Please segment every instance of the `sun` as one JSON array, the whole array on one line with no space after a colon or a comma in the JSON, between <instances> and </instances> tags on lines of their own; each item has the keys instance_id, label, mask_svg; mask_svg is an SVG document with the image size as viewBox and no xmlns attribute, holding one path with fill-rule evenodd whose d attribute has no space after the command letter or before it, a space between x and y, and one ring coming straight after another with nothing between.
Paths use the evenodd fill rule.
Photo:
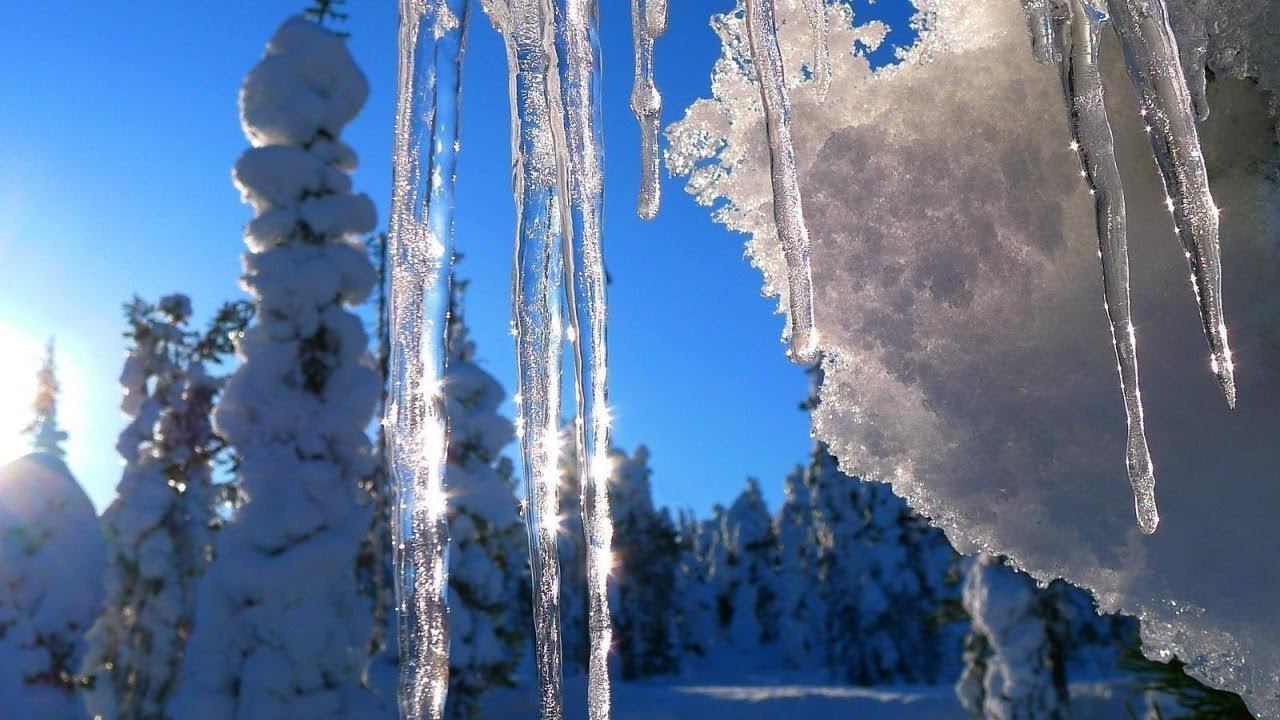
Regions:
<instances>
[{"instance_id":1,"label":"sun","mask_svg":"<svg viewBox=\"0 0 1280 720\"><path fill-rule=\"evenodd\" d=\"M0 379L6 390L0 397L0 465L29 452L31 446L21 431L31 422L31 404L34 397L36 376L44 350L42 342L26 335L0 320L0 346L6 349L0 355Z\"/></svg>"}]
</instances>

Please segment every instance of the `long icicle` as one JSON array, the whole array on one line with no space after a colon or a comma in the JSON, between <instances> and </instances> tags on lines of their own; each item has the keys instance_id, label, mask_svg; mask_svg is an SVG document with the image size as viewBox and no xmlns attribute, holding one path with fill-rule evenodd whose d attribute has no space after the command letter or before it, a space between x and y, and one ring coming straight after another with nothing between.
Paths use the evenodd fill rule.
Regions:
<instances>
[{"instance_id":1,"label":"long icicle","mask_svg":"<svg viewBox=\"0 0 1280 720\"><path fill-rule=\"evenodd\" d=\"M575 425L578 466L581 477L581 505L585 538L589 641L588 680L588 717L592 720L608 720L612 701L607 659L613 636L606 584L612 564L612 523L607 485L612 471L610 457L610 417L607 392L606 287L601 238L603 195L599 23L597 0L557 0L558 51L563 71L562 87L567 130L570 206L573 232L564 252L575 368L577 417Z\"/></svg>"},{"instance_id":2,"label":"long icicle","mask_svg":"<svg viewBox=\"0 0 1280 720\"><path fill-rule=\"evenodd\" d=\"M458 103L468 0L400 0L398 95L394 148L394 177L390 235L391 281L389 309L391 328L391 396L385 420L397 505L393 514L400 665L399 694L401 718L439 720L443 715L448 683L448 643L446 610L448 525L444 479L447 445L447 423L442 392L445 364L444 348L453 246L453 215L458 133Z\"/></svg>"},{"instance_id":3,"label":"long icicle","mask_svg":"<svg viewBox=\"0 0 1280 720\"><path fill-rule=\"evenodd\" d=\"M486 0L485 6L505 40L511 85L511 131L514 166L513 181L517 220L513 323L517 347L518 432L526 490L525 517L529 535L532 573L536 663L540 692L540 714L543 720L560 720L563 716L560 575L557 538L559 527L559 419L561 382L563 242L571 229L566 210L566 152L555 40L555 17L550 0Z\"/></svg>"},{"instance_id":4,"label":"long icicle","mask_svg":"<svg viewBox=\"0 0 1280 720\"><path fill-rule=\"evenodd\" d=\"M1107 18L1105 10L1093 4L1095 0L1068 0L1070 6L1054 16L1054 37L1059 46L1054 54L1059 61L1073 150L1077 152L1084 177L1094 201L1106 309L1118 365L1127 420L1126 467L1134 495L1138 523L1143 532L1154 533L1159 520L1154 493L1155 480L1145 433L1130 296L1125 199L1115 155L1114 139L1105 108L1103 83L1098 62L1100 35Z\"/></svg>"},{"instance_id":5,"label":"long icicle","mask_svg":"<svg viewBox=\"0 0 1280 720\"><path fill-rule=\"evenodd\" d=\"M810 363L816 354L817 340L814 319L809 237L803 214L790 122L791 109L785 83L784 67L778 43L773 0L745 0L746 26L761 96L769 145L774 217L787 269L790 318L789 336L791 357L794 362Z\"/></svg>"},{"instance_id":6,"label":"long icicle","mask_svg":"<svg viewBox=\"0 0 1280 720\"><path fill-rule=\"evenodd\" d=\"M1168 195L1166 202L1174 217L1176 230L1191 268L1192 283L1211 354L1211 367L1230 407L1234 408L1236 399L1232 358L1223 315L1218 210L1210 193L1206 168L1195 122L1195 104L1184 75L1164 0L1108 0L1114 26L1124 52L1126 63L1148 131L1151 146Z\"/></svg>"},{"instance_id":7,"label":"long icicle","mask_svg":"<svg viewBox=\"0 0 1280 720\"><path fill-rule=\"evenodd\" d=\"M813 46L812 68L811 69L817 96L819 102L825 102L830 87L832 75L830 44L830 24L828 12L827 0L802 0L804 8L811 30Z\"/></svg>"},{"instance_id":8,"label":"long icicle","mask_svg":"<svg viewBox=\"0 0 1280 720\"><path fill-rule=\"evenodd\" d=\"M633 32L634 66L633 88L630 103L641 129L641 176L637 207L638 216L648 221L656 217L660 203L660 190L658 138L662 106L662 99L654 80L653 52L656 38L666 32L668 15L668 0L632 0L631 9Z\"/></svg>"}]
</instances>

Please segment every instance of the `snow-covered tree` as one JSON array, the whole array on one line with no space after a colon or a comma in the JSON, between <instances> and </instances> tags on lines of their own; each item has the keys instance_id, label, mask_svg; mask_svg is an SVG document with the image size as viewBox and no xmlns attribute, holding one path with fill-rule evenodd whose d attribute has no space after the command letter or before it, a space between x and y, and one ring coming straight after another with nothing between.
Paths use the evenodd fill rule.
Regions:
<instances>
[{"instance_id":1,"label":"snow-covered tree","mask_svg":"<svg viewBox=\"0 0 1280 720\"><path fill-rule=\"evenodd\" d=\"M724 563L713 566L713 574L722 576L718 587L727 615L721 619L726 623L728 636L732 642L748 646L776 639L778 626L776 579L777 541L771 517L756 478L749 478L746 487L725 512L722 519L721 534L724 550Z\"/></svg>"},{"instance_id":2,"label":"snow-covered tree","mask_svg":"<svg viewBox=\"0 0 1280 720\"><path fill-rule=\"evenodd\" d=\"M707 545L717 537L717 533L711 531L712 521L699 522L691 511L685 510L679 514L678 537L679 561L676 579L675 608L678 626L677 632L681 655L705 656L718 636L717 597L713 583Z\"/></svg>"},{"instance_id":3,"label":"snow-covered tree","mask_svg":"<svg viewBox=\"0 0 1280 720\"><path fill-rule=\"evenodd\" d=\"M677 571L680 558L675 527L667 510L655 508L650 483L649 450L642 444L629 456L618 450L612 451L613 469L610 496L614 520L613 551L614 561L612 609L616 655L620 658L622 675L626 679L674 673L678 668L677 611Z\"/></svg>"},{"instance_id":4,"label":"snow-covered tree","mask_svg":"<svg viewBox=\"0 0 1280 720\"><path fill-rule=\"evenodd\" d=\"M360 482L371 474L375 460L366 433L378 398L378 377L367 352L367 335L350 306L365 299L376 279L354 236L373 230L376 212L368 196L352 193L350 176L356 155L338 136L364 103L369 88L342 38L298 16L282 24L240 90L241 124L252 145L235 164L233 178L256 215L246 227L243 283L256 301L256 319L236 345L242 364L228 382L214 415L216 429L239 454L238 483L246 502L215 538L214 557L199 584L195 622L169 712L180 718L371 718L390 712L364 682L373 622L371 602L359 593L355 573L357 555L370 525L370 507Z\"/></svg>"},{"instance_id":5,"label":"snow-covered tree","mask_svg":"<svg viewBox=\"0 0 1280 720\"><path fill-rule=\"evenodd\" d=\"M798 468L787 476L784 486L786 496L777 518L778 554L778 570L777 574L780 656L788 667L805 667L819 661L825 634L820 632L819 624L825 620L824 599L817 572L817 557L818 541L812 497L811 475L806 468Z\"/></svg>"},{"instance_id":6,"label":"snow-covered tree","mask_svg":"<svg viewBox=\"0 0 1280 720\"><path fill-rule=\"evenodd\" d=\"M222 445L212 430L211 408L221 383L206 372L206 362L220 362L229 340L243 330L247 315L242 304L225 305L203 337L188 328L192 305L185 295L169 295L153 306L136 297L125 309L131 343L120 380L123 392L121 408L130 421L116 444L125 466L115 499L102 515L102 526L108 542L105 607L87 635L88 650L81 673L87 687L86 702L91 716L123 720L161 718L175 681L184 643L193 623L195 584L208 562L213 524L212 461Z\"/></svg>"},{"instance_id":7,"label":"snow-covered tree","mask_svg":"<svg viewBox=\"0 0 1280 720\"><path fill-rule=\"evenodd\" d=\"M74 675L80 664L83 636L101 608L104 545L96 514L90 500L59 457L50 452L35 452L0 468L0 717L47 720L82 720L87 717L82 700L75 691Z\"/></svg>"},{"instance_id":8,"label":"snow-covered tree","mask_svg":"<svg viewBox=\"0 0 1280 720\"><path fill-rule=\"evenodd\" d=\"M963 588L963 603L973 625L965 649L965 670L955 687L964 708L974 715L992 720L1060 720L1067 717L1068 695L1061 650L1054 638L1052 603L1027 574L1017 572L993 556L983 555L971 562Z\"/></svg>"},{"instance_id":9,"label":"snow-covered tree","mask_svg":"<svg viewBox=\"0 0 1280 720\"><path fill-rule=\"evenodd\" d=\"M523 612L527 551L524 527L520 517L510 461L499 453L514 438L514 425L497 412L506 394L496 379L476 363L474 342L470 339L465 321L463 297L466 283L453 282L447 337L448 360L444 389L450 434L446 479L449 504L450 553L449 564L450 685L447 715L454 718L477 717L479 696L490 689L515 685L515 672L525 653L527 613Z\"/></svg>"},{"instance_id":10,"label":"snow-covered tree","mask_svg":"<svg viewBox=\"0 0 1280 720\"><path fill-rule=\"evenodd\" d=\"M580 479L575 434L567 429L562 429L559 466L560 492L560 532L557 545L561 575L560 589L563 667L566 674L574 675L586 673L589 656L588 602L586 595L586 550L582 524Z\"/></svg>"},{"instance_id":11,"label":"snow-covered tree","mask_svg":"<svg viewBox=\"0 0 1280 720\"><path fill-rule=\"evenodd\" d=\"M25 428L25 432L30 438L34 451L48 453L60 458L65 458L65 451L62 446L68 435L58 426L57 411L57 399L61 389L57 376L55 345L54 339L50 339L47 344L45 356L37 375L37 393L32 405L34 417L31 423Z\"/></svg>"}]
</instances>

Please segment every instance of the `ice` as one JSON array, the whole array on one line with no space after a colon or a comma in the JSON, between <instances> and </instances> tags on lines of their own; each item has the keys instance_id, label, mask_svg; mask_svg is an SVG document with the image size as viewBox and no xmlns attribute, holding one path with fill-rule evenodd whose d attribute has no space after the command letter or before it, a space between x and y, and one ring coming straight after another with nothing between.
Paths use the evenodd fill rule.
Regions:
<instances>
[{"instance_id":1,"label":"ice","mask_svg":"<svg viewBox=\"0 0 1280 720\"><path fill-rule=\"evenodd\" d=\"M1063 13L1052 13L1052 35L1057 45L1053 55L1059 64L1072 148L1079 156L1081 171L1094 201L1099 252L1103 273L1103 292L1121 381L1127 428L1125 459L1128 476L1133 489L1138 522L1144 532L1154 532L1159 521L1154 492L1155 480L1145 432L1130 296L1126 217L1123 187L1115 156L1114 140L1106 112L1102 77L1098 62L1102 28L1108 19L1105 9L1095 4L1096 0L1071 0Z\"/></svg>"},{"instance_id":2,"label":"ice","mask_svg":"<svg viewBox=\"0 0 1280 720\"><path fill-rule=\"evenodd\" d=\"M1176 233L1184 246L1204 332L1211 350L1211 367L1230 407L1235 407L1236 399L1233 364L1223 312L1218 209L1210 193L1207 172L1193 112L1195 102L1186 82L1164 0L1107 0L1123 50L1126 64L1146 124L1148 137L1169 197L1165 200L1175 219Z\"/></svg>"},{"instance_id":3,"label":"ice","mask_svg":"<svg viewBox=\"0 0 1280 720\"><path fill-rule=\"evenodd\" d=\"M654 82L653 53L656 38L665 33L667 25L667 0L631 0L634 58L634 82L630 105L641 127L641 177L637 208L637 212L642 219L650 220L656 217L660 203L658 134L662 107L662 98Z\"/></svg>"},{"instance_id":4,"label":"ice","mask_svg":"<svg viewBox=\"0 0 1280 720\"><path fill-rule=\"evenodd\" d=\"M517 223L513 324L517 347L517 428L527 495L525 517L530 539L536 660L542 718L560 720L563 711L558 542L559 525L558 470L559 444L558 424L561 384L563 244L572 227L567 215L566 143L552 6L544 0L484 0L486 9L505 40L512 93L511 112L515 170L513 176Z\"/></svg>"},{"instance_id":5,"label":"ice","mask_svg":"<svg viewBox=\"0 0 1280 720\"><path fill-rule=\"evenodd\" d=\"M814 319L809 236L804 216L791 131L791 109L787 91L782 57L778 44L774 0L745 0L746 27L765 117L765 131L768 137L774 218L780 244L787 266L789 314L790 322L788 334L792 359L797 362L811 362L818 345ZM825 89L819 89L820 95L825 96Z\"/></svg>"},{"instance_id":6,"label":"ice","mask_svg":"<svg viewBox=\"0 0 1280 720\"><path fill-rule=\"evenodd\" d=\"M1280 481L1280 296L1280 210L1275 93L1280 90L1280 8L1265 0L1173 1L1171 11L1194 11L1208 30L1206 97L1214 111L1196 131L1220 203L1226 289L1240 384L1240 407L1229 413L1215 384L1204 380L1203 333L1185 298L1187 260L1175 242L1146 132L1129 93L1123 58L1113 33L1102 34L1100 65L1127 207L1132 313L1143 342L1142 391L1151 451L1160 468L1161 531L1147 536L1134 525L1130 491L1122 481L1124 405L1115 398L1116 353L1100 313L1095 206L1083 186L1063 128L1061 83L1056 69L1038 65L1029 51L1025 19L1017 4L996 0L920 0L921 42L902 52L899 63L873 71L865 58L848 51L857 37L873 48L883 31L831 13L832 82L827 101L819 105L802 68L813 49L800 0L778 0L779 43L791 91L797 167L812 243L815 308L826 375L814 428L850 474L888 482L966 550L1005 554L1042 579L1061 575L1096 592L1104 608L1140 615L1148 654L1177 653L1199 678L1242 693L1259 717L1280 716L1280 634L1270 609L1280 604L1280 566L1275 559ZM731 15L716 22L725 44L709 99L696 102L667 134L671 170L689 174L688 189L723 225L750 235L748 249L769 293L786 299L787 269L772 216L772 190L756 78L737 59L744 31Z\"/></svg>"},{"instance_id":7,"label":"ice","mask_svg":"<svg viewBox=\"0 0 1280 720\"><path fill-rule=\"evenodd\" d=\"M825 101L831 83L831 61L829 39L830 25L826 0L803 0L805 12L813 34L813 53L810 70L814 78L815 88L819 102Z\"/></svg>"},{"instance_id":8,"label":"ice","mask_svg":"<svg viewBox=\"0 0 1280 720\"><path fill-rule=\"evenodd\" d=\"M394 153L394 177L390 240L391 394L386 420L391 470L397 498L393 515L399 633L401 717L441 719L448 686L449 652L446 618L447 558L448 534L444 482L447 449L444 401L445 339L453 248L453 211L458 145L458 104L468 5L467 0L400 0L399 88Z\"/></svg>"},{"instance_id":9,"label":"ice","mask_svg":"<svg viewBox=\"0 0 1280 720\"><path fill-rule=\"evenodd\" d=\"M591 720L607 720L611 708L608 655L613 638L608 597L608 578L612 563L611 543L613 530L607 482L612 468L610 434L611 424L607 392L606 287L601 238L601 222L603 198L598 8L596 0L558 0L556 13L558 46L564 77L561 89L567 127L569 214L572 224L571 241L565 254L565 276L569 286L568 312L575 371L577 469L581 472L581 506L586 548L586 564L589 648L588 669L588 709ZM665 0L649 0L647 26L665 25Z\"/></svg>"}]
</instances>

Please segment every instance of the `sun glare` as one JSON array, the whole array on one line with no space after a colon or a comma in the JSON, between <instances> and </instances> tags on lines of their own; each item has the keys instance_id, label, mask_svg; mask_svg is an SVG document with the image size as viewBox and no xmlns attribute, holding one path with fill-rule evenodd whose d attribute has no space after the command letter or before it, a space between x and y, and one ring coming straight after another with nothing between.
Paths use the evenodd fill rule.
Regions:
<instances>
[{"instance_id":1,"label":"sun glare","mask_svg":"<svg viewBox=\"0 0 1280 720\"><path fill-rule=\"evenodd\" d=\"M21 431L31 420L31 405L35 391L36 375L44 349L42 342L26 336L11 326L0 322L0 347L5 347L5 352L0 353L0 376L3 380L5 391L0 397L0 464L7 463L29 451L29 443Z\"/></svg>"}]
</instances>

